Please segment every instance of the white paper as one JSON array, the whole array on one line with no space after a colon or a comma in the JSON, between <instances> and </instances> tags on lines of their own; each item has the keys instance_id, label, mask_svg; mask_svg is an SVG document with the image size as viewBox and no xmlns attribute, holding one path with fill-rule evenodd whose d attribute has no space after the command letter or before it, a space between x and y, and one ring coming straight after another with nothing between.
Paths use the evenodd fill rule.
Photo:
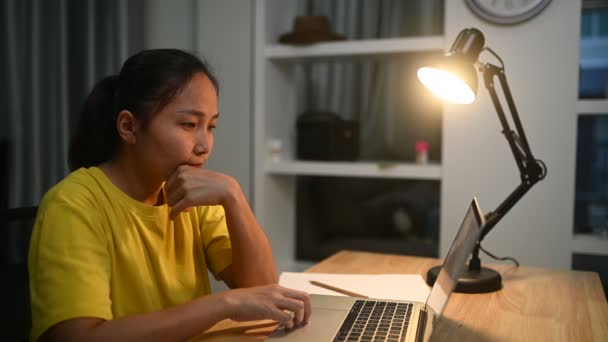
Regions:
<instances>
[{"instance_id":1,"label":"white paper","mask_svg":"<svg viewBox=\"0 0 608 342\"><path fill-rule=\"evenodd\" d=\"M310 294L320 294L327 295L344 296L343 294L313 285L309 282L312 280L373 298L411 301L425 303L431 289L419 274L336 274L283 272L280 276L279 283L282 286L306 292Z\"/></svg>"}]
</instances>

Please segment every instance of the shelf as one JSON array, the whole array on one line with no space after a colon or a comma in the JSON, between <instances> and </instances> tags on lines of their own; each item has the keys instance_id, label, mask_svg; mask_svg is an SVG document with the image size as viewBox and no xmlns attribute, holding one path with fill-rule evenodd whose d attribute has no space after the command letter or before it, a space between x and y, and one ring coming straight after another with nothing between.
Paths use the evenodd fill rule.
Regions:
<instances>
[{"instance_id":1,"label":"shelf","mask_svg":"<svg viewBox=\"0 0 608 342\"><path fill-rule=\"evenodd\" d=\"M283 45L267 45L264 50L264 54L266 58L279 60L282 59L294 59L311 58L334 57L356 56L361 55L375 55L392 54L412 52L424 52L437 51L439 52L444 50L444 36L432 36L430 37L403 38L368 40L346 41L322 43L302 47Z\"/></svg>"},{"instance_id":2,"label":"shelf","mask_svg":"<svg viewBox=\"0 0 608 342\"><path fill-rule=\"evenodd\" d=\"M268 174L277 175L328 176L353 177L390 178L436 180L441 180L441 166L437 164L420 165L412 163L370 162L327 162L305 161L286 161L274 162L268 161L265 166L265 170Z\"/></svg>"},{"instance_id":3,"label":"shelf","mask_svg":"<svg viewBox=\"0 0 608 342\"><path fill-rule=\"evenodd\" d=\"M608 114L608 99L585 99L583 100L578 100L577 105L577 113L582 114Z\"/></svg>"},{"instance_id":4,"label":"shelf","mask_svg":"<svg viewBox=\"0 0 608 342\"><path fill-rule=\"evenodd\" d=\"M575 253L587 254L600 255L608 255L608 239L603 239L598 236L593 235L589 234L575 234L572 241L572 252Z\"/></svg>"}]
</instances>

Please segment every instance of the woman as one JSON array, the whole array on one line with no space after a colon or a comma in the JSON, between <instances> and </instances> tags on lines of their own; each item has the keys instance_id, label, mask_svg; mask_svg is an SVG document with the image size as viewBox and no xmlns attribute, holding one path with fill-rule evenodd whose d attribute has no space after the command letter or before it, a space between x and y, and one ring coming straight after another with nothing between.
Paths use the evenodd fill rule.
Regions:
<instances>
[{"instance_id":1,"label":"woman","mask_svg":"<svg viewBox=\"0 0 608 342\"><path fill-rule=\"evenodd\" d=\"M73 172L49 191L41 201L30 245L29 266L33 324L31 340L50 341L154 341L183 340L199 334L220 320L227 318L237 320L274 319L289 328L307 322L310 315L310 302L307 294L278 286L276 270L268 240L258 224L237 182L229 176L202 168L212 151L214 131L219 117L217 81L205 64L195 57L179 50L162 49L144 51L128 58L118 75L105 78L96 85L86 100L79 123L70 143L69 164ZM207 269L234 290L211 294L207 273Z\"/></svg>"}]
</instances>

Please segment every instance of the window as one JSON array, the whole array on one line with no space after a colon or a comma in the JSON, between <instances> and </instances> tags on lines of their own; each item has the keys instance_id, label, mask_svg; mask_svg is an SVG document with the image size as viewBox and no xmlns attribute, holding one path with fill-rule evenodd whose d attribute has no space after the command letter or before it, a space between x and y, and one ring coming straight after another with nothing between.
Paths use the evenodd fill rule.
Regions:
<instances>
[{"instance_id":1,"label":"window","mask_svg":"<svg viewBox=\"0 0 608 342\"><path fill-rule=\"evenodd\" d=\"M608 98L608 92L608 1L585 1L583 4L583 10L581 26L580 61L579 98Z\"/></svg>"}]
</instances>

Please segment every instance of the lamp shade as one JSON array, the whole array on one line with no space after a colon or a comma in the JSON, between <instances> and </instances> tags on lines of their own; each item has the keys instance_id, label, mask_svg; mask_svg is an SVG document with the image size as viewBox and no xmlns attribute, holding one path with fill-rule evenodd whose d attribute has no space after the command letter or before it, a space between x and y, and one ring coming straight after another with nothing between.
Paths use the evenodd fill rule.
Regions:
<instances>
[{"instance_id":1,"label":"lamp shade","mask_svg":"<svg viewBox=\"0 0 608 342\"><path fill-rule=\"evenodd\" d=\"M437 96L448 101L461 104L468 104L474 102L477 89L477 76L475 68L475 64L484 44L484 36L480 31L474 28L469 28L461 31L450 49L435 66L424 66L418 70L417 75L420 81Z\"/></svg>"},{"instance_id":2,"label":"lamp shade","mask_svg":"<svg viewBox=\"0 0 608 342\"><path fill-rule=\"evenodd\" d=\"M422 67L417 72L417 76L424 86L431 90L434 94L442 99L459 104L467 104L472 103L475 99L477 88L477 77L474 69L471 64L459 63L442 63L432 67Z\"/></svg>"}]
</instances>

